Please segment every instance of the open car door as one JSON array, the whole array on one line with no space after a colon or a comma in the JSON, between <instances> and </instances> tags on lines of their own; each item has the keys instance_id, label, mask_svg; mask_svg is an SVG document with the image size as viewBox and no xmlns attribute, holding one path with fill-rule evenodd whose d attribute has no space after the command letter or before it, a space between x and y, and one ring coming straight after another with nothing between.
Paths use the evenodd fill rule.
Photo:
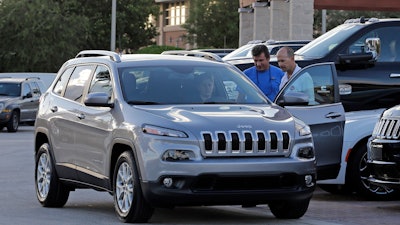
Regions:
<instances>
[{"instance_id":1,"label":"open car door","mask_svg":"<svg viewBox=\"0 0 400 225\"><path fill-rule=\"evenodd\" d=\"M318 180L337 178L340 168L341 156L345 119L345 112L340 100L339 86L335 66L333 63L321 63L308 66L304 68L292 77L281 90L275 99L275 103L286 108L294 116L303 121L310 126L313 135L317 165L317 176Z\"/></svg>"}]
</instances>

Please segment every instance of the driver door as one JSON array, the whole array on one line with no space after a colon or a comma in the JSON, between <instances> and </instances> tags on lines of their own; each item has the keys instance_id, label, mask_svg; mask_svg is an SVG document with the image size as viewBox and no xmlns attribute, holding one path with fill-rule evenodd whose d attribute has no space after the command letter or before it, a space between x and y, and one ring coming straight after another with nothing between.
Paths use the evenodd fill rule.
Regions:
<instances>
[{"instance_id":1,"label":"driver door","mask_svg":"<svg viewBox=\"0 0 400 225\"><path fill-rule=\"evenodd\" d=\"M340 101L339 87L334 63L321 63L305 67L291 78L278 94L274 102L284 107L294 116L300 119L310 126L312 133L314 142L317 165L317 180L332 179L337 177L340 167L345 118L345 114L344 109Z\"/></svg>"}]
</instances>

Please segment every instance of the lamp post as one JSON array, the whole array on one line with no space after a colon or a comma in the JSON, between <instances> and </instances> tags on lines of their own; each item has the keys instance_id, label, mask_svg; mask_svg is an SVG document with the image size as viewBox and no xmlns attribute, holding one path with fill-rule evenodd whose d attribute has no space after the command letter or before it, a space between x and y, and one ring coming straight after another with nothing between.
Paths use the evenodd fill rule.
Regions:
<instances>
[{"instance_id":1,"label":"lamp post","mask_svg":"<svg viewBox=\"0 0 400 225\"><path fill-rule=\"evenodd\" d=\"M111 51L115 51L116 35L116 0L112 0L112 5L111 22L111 48L110 46Z\"/></svg>"}]
</instances>

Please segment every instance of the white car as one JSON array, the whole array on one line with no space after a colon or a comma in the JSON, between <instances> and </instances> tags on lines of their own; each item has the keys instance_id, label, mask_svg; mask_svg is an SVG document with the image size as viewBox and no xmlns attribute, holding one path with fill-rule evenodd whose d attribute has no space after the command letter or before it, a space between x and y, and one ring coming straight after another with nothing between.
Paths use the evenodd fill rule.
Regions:
<instances>
[{"instance_id":1,"label":"white car","mask_svg":"<svg viewBox=\"0 0 400 225\"><path fill-rule=\"evenodd\" d=\"M366 146L368 139L371 135L375 125L384 109L382 109L347 112L344 133L341 164L340 170L338 175L335 179L321 180L317 182L322 189L334 194L356 193L368 199L375 199L380 200L389 199L398 194L393 189L385 188L371 184L368 180L369 172L367 166L367 146Z\"/></svg>"}]
</instances>

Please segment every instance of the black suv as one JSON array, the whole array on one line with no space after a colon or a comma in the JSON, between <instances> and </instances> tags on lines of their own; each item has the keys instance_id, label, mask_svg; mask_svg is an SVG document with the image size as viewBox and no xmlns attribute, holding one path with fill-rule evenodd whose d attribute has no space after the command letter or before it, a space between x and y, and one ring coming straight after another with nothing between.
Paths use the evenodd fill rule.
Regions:
<instances>
[{"instance_id":1,"label":"black suv","mask_svg":"<svg viewBox=\"0 0 400 225\"><path fill-rule=\"evenodd\" d=\"M357 19L349 20L314 40L296 52L295 60L300 67L321 62L334 62L336 66L338 78L341 85L341 100L346 111L353 111L367 109L388 108L400 103L399 92L400 94L400 34L400 19L378 19L374 18L368 19L361 18ZM252 57L242 58L243 59L228 60L228 62L244 70L254 65ZM277 65L277 59L271 56L271 63Z\"/></svg>"},{"instance_id":2,"label":"black suv","mask_svg":"<svg viewBox=\"0 0 400 225\"><path fill-rule=\"evenodd\" d=\"M35 121L36 115L38 109L40 96L45 90L44 84L37 78L15 78L8 77L4 78L0 78L0 130L7 126L7 132L17 132L20 122L25 122L31 125L33 125Z\"/></svg>"},{"instance_id":3,"label":"black suv","mask_svg":"<svg viewBox=\"0 0 400 225\"><path fill-rule=\"evenodd\" d=\"M379 121L377 122L372 135L368 143L368 167L370 171L369 181L376 185L382 186L388 189L396 189L400 191L400 104L383 112Z\"/></svg>"}]
</instances>

